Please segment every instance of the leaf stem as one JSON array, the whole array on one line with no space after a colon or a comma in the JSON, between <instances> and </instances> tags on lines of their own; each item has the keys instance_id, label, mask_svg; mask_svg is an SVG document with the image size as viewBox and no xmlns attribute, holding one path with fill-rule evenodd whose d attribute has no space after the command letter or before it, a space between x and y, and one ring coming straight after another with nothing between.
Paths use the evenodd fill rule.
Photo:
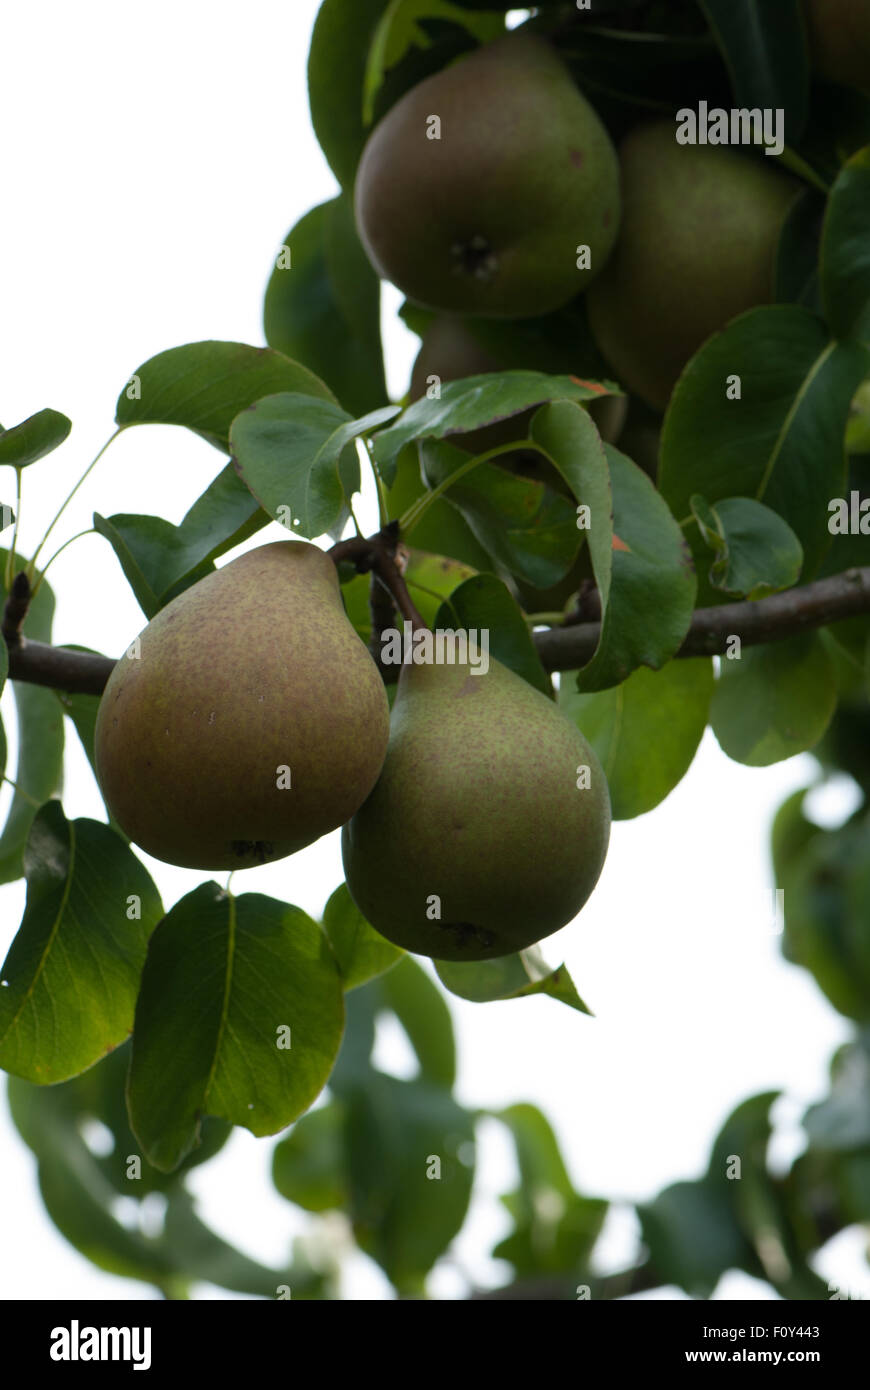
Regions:
<instances>
[{"instance_id":1,"label":"leaf stem","mask_svg":"<svg viewBox=\"0 0 870 1390\"><path fill-rule=\"evenodd\" d=\"M32 805L38 809L42 803L35 798L22 787L5 774L1 780L7 783L13 788L15 792L26 800Z\"/></svg>"},{"instance_id":2,"label":"leaf stem","mask_svg":"<svg viewBox=\"0 0 870 1390\"><path fill-rule=\"evenodd\" d=\"M16 495L15 518L13 532L10 549L7 555L5 575L5 590L9 592L14 577L16 546L19 529L21 506L22 484L22 470L19 466L15 468L16 479Z\"/></svg>"},{"instance_id":3,"label":"leaf stem","mask_svg":"<svg viewBox=\"0 0 870 1390\"><path fill-rule=\"evenodd\" d=\"M509 442L474 456L454 470L435 488L425 493L412 504L400 520L400 532L405 538L417 524L431 505L439 498L457 481L479 465L499 456L516 452L519 442ZM541 454L545 452L532 439L523 442L523 447L536 448Z\"/></svg>"},{"instance_id":4,"label":"leaf stem","mask_svg":"<svg viewBox=\"0 0 870 1390\"><path fill-rule=\"evenodd\" d=\"M57 549L42 568L32 587L31 599L35 597L49 568L64 549L75 541L87 535L96 534L93 527L90 527L69 538Z\"/></svg>"},{"instance_id":5,"label":"leaf stem","mask_svg":"<svg viewBox=\"0 0 870 1390\"><path fill-rule=\"evenodd\" d=\"M111 444L127 426L120 425L104 444L73 487L61 505L39 543L28 565L28 577L31 578L35 572L36 561L50 534L80 487Z\"/></svg>"}]
</instances>

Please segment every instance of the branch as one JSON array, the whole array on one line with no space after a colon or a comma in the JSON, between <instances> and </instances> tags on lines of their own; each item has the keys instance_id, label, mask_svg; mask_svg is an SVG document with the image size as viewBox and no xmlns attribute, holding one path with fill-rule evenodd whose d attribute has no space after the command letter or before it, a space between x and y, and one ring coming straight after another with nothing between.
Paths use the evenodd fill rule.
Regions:
<instances>
[{"instance_id":1,"label":"branch","mask_svg":"<svg viewBox=\"0 0 870 1390\"><path fill-rule=\"evenodd\" d=\"M742 602L697 610L678 658L722 654L730 638L736 636L747 646L776 641L850 617L870 613L870 568L855 569L754 602ZM29 599L19 575L13 584L1 627L9 650L9 678L74 693L101 694L115 663L111 658L31 641L19 633ZM342 540L329 553L336 562L351 560L361 572L372 572L392 597L400 613L416 628L426 627L410 596L383 532L378 537ZM583 622L534 634L534 642L545 669L551 672L579 669L591 658L599 640L600 623Z\"/></svg>"},{"instance_id":2,"label":"branch","mask_svg":"<svg viewBox=\"0 0 870 1390\"><path fill-rule=\"evenodd\" d=\"M680 658L724 654L730 639L737 636L745 647L777 641L850 617L870 613L870 568L855 569L756 601L746 601L696 610L687 637L677 654ZM600 623L583 623L534 633L534 642L543 665L549 672L581 669L592 657L600 638Z\"/></svg>"}]
</instances>

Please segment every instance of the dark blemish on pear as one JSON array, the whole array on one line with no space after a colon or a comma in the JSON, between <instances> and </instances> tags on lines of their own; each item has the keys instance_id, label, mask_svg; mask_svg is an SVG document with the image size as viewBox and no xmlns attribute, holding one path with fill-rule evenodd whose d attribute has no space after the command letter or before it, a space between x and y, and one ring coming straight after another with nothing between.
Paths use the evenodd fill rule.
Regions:
<instances>
[{"instance_id":1,"label":"dark blemish on pear","mask_svg":"<svg viewBox=\"0 0 870 1390\"><path fill-rule=\"evenodd\" d=\"M577 168L581 168L584 161L584 156L582 151L576 150L571 150L570 155L571 163Z\"/></svg>"},{"instance_id":2,"label":"dark blemish on pear","mask_svg":"<svg viewBox=\"0 0 870 1390\"><path fill-rule=\"evenodd\" d=\"M477 943L486 950L494 944L494 933L468 922L442 923L437 924L445 931L451 933L455 936L458 945L464 948L473 943Z\"/></svg>"},{"instance_id":3,"label":"dark blemish on pear","mask_svg":"<svg viewBox=\"0 0 870 1390\"><path fill-rule=\"evenodd\" d=\"M239 858L251 858L261 864L265 863L273 856L274 848L272 842L236 840L231 843L231 851Z\"/></svg>"}]
</instances>

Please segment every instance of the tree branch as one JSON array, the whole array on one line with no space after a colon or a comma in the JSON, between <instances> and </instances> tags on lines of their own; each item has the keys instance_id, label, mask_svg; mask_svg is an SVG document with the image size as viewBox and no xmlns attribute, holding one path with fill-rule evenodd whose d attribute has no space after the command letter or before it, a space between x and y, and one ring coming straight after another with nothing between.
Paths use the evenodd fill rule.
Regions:
<instances>
[{"instance_id":1,"label":"tree branch","mask_svg":"<svg viewBox=\"0 0 870 1390\"><path fill-rule=\"evenodd\" d=\"M777 641L850 617L870 613L870 568L849 569L838 575L754 601L746 601L696 610L687 636L677 657L708 656L725 653L730 638L737 636L745 647ZM543 665L548 672L574 670L582 667L591 659L600 638L600 623L582 623L534 633L534 642Z\"/></svg>"},{"instance_id":2,"label":"tree branch","mask_svg":"<svg viewBox=\"0 0 870 1390\"><path fill-rule=\"evenodd\" d=\"M750 646L779 640L853 616L870 614L870 567L853 570L753 602L741 602L697 610L678 657L722 655L730 638L739 637L743 645ZM9 651L9 678L74 693L101 694L116 662L110 658L33 641L21 635L20 629L30 597L17 577L6 605L2 629ZM336 562L352 561L361 572L371 572L392 597L401 615L416 628L426 627L410 596L393 554L383 532L371 539L355 538L340 542L328 552ZM600 636L600 623L584 622L536 633L533 639L545 669L551 672L579 669L592 657Z\"/></svg>"}]
</instances>

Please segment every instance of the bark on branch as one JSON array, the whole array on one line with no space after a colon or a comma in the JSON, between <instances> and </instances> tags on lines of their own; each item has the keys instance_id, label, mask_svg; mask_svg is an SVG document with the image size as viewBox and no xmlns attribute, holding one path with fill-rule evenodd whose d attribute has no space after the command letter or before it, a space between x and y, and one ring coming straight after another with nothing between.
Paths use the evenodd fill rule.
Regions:
<instances>
[{"instance_id":1,"label":"bark on branch","mask_svg":"<svg viewBox=\"0 0 870 1390\"><path fill-rule=\"evenodd\" d=\"M729 639L735 636L748 646L781 640L852 616L870 614L870 567L853 570L753 602L741 602L697 610L678 657L705 656L724 653ZM115 663L111 658L31 641L19 632L30 598L17 578L6 606L2 627L9 653L9 678L74 693L101 694ZM362 572L371 572L391 596L399 613L416 627L426 626L414 605L395 560L395 535L341 541L329 552L335 562L350 561ZM599 641L600 623L583 622L536 633L533 639L544 667L551 672L579 669L590 659Z\"/></svg>"},{"instance_id":2,"label":"bark on branch","mask_svg":"<svg viewBox=\"0 0 870 1390\"><path fill-rule=\"evenodd\" d=\"M696 610L687 637L676 656L682 657L721 655L725 653L729 639L737 636L745 647L777 641L850 617L870 613L870 567L855 569L756 601L745 601ZM579 669L590 660L597 646L600 634L600 623L582 623L535 633L534 641L543 665L550 672Z\"/></svg>"}]
</instances>

